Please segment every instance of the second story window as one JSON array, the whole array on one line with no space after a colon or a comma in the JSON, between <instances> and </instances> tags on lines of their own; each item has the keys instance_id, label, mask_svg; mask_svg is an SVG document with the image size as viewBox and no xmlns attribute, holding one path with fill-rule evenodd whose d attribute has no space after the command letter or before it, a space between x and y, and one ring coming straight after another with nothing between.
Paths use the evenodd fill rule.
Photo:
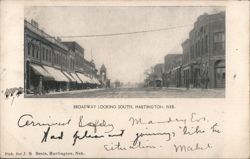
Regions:
<instances>
[{"instance_id":1,"label":"second story window","mask_svg":"<svg viewBox=\"0 0 250 159\"><path fill-rule=\"evenodd\" d=\"M49 62L51 62L51 50L49 50Z\"/></svg>"},{"instance_id":2,"label":"second story window","mask_svg":"<svg viewBox=\"0 0 250 159\"><path fill-rule=\"evenodd\" d=\"M203 48L204 44L204 41L202 37L201 44L201 55L205 54L204 53L204 46Z\"/></svg>"},{"instance_id":3,"label":"second story window","mask_svg":"<svg viewBox=\"0 0 250 159\"><path fill-rule=\"evenodd\" d=\"M224 32L216 32L218 33L214 33L214 40L213 38L214 42L214 46L213 49L216 50L225 50L225 37Z\"/></svg>"},{"instance_id":4,"label":"second story window","mask_svg":"<svg viewBox=\"0 0 250 159\"><path fill-rule=\"evenodd\" d=\"M48 49L46 49L46 56L45 60L48 61Z\"/></svg>"},{"instance_id":5,"label":"second story window","mask_svg":"<svg viewBox=\"0 0 250 159\"><path fill-rule=\"evenodd\" d=\"M34 57L34 47L32 43L31 48L32 57Z\"/></svg>"},{"instance_id":6,"label":"second story window","mask_svg":"<svg viewBox=\"0 0 250 159\"><path fill-rule=\"evenodd\" d=\"M32 45L30 42L28 45L28 54L30 57L32 50L31 49Z\"/></svg>"},{"instance_id":7,"label":"second story window","mask_svg":"<svg viewBox=\"0 0 250 159\"><path fill-rule=\"evenodd\" d=\"M205 51L206 54L208 51L208 34L207 36L206 34L204 42L205 41L204 43Z\"/></svg>"},{"instance_id":8,"label":"second story window","mask_svg":"<svg viewBox=\"0 0 250 159\"><path fill-rule=\"evenodd\" d=\"M37 45L36 50L36 58L39 58L39 47Z\"/></svg>"},{"instance_id":9,"label":"second story window","mask_svg":"<svg viewBox=\"0 0 250 159\"><path fill-rule=\"evenodd\" d=\"M42 51L42 60L45 60L45 48L43 46Z\"/></svg>"}]
</instances>

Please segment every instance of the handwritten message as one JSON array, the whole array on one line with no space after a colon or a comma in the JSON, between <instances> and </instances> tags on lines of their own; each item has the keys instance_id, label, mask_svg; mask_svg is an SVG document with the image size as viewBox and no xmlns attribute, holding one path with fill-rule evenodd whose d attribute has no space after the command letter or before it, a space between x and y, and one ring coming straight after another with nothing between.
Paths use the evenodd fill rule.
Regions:
<instances>
[{"instance_id":1,"label":"handwritten message","mask_svg":"<svg viewBox=\"0 0 250 159\"><path fill-rule=\"evenodd\" d=\"M35 130L42 127L43 131L39 132L40 138L37 142L41 144L47 144L52 142L59 141L64 144L69 144L73 147L77 145L84 145L86 140L89 140L90 142L103 141L101 145L98 145L106 152L133 151L144 149L167 149L175 153L185 153L199 151L208 151L215 148L215 145L207 140L194 140L197 138L201 139L208 136L217 136L223 132L220 122L209 119L205 116L194 112L183 117L167 116L159 120L155 120L143 117L131 116L118 122L114 122L103 119L89 120L84 117L84 115L62 119L59 121L41 122L33 114L24 114L19 117L17 122L17 126L24 131L28 128L31 128ZM64 130L70 127L75 128L72 134ZM189 138L193 138L192 142L184 142ZM65 142L64 138L70 138L70 142Z\"/></svg>"}]
</instances>

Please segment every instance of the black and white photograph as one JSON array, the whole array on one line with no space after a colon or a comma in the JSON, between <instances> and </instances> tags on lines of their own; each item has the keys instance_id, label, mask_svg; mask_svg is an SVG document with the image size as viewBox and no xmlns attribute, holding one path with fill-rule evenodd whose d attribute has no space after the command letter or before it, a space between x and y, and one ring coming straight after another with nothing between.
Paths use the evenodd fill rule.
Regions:
<instances>
[{"instance_id":1,"label":"black and white photograph","mask_svg":"<svg viewBox=\"0 0 250 159\"><path fill-rule=\"evenodd\" d=\"M200 7L150 6L41 6L30 6L24 8L24 81L25 97L44 98L221 98L225 98L226 77L225 20L225 8L221 6L209 7L204 6Z\"/></svg>"}]
</instances>

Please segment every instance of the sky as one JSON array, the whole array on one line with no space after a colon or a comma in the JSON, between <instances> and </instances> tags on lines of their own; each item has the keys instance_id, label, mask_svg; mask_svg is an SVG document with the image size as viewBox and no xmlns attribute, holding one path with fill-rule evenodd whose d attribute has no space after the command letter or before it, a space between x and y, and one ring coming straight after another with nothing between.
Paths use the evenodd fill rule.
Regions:
<instances>
[{"instance_id":1,"label":"sky","mask_svg":"<svg viewBox=\"0 0 250 159\"><path fill-rule=\"evenodd\" d=\"M101 6L56 6L36 7L30 6L25 8L25 18L28 20L34 19L45 32L53 36L70 36L93 35L132 32L176 27L178 28L153 32L124 35L100 37L80 37L62 38L63 41L75 41L81 45L85 50L85 58L89 60L93 59L98 70L102 64L106 65L108 78L112 81L118 80L125 83L129 82L134 83L143 82L145 77L144 72L151 67L159 63L164 63L164 56L171 53L182 53L181 43L187 39L189 32L193 27L194 22L196 21L197 17L205 13L211 14L225 10L221 7L164 7L160 6L152 7L133 6L128 7L108 6L103 7ZM178 27L179 26L186 26L184 27Z\"/></svg>"}]
</instances>

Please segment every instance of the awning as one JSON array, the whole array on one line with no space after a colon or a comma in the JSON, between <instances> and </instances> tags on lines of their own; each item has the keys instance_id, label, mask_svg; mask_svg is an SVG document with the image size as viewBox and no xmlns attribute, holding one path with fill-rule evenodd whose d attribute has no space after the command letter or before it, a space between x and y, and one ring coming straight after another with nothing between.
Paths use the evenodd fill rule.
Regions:
<instances>
[{"instance_id":1,"label":"awning","mask_svg":"<svg viewBox=\"0 0 250 159\"><path fill-rule=\"evenodd\" d=\"M90 79L90 83L92 84L96 84L96 82L93 77L92 79L90 78L88 78Z\"/></svg>"},{"instance_id":2,"label":"awning","mask_svg":"<svg viewBox=\"0 0 250 159\"><path fill-rule=\"evenodd\" d=\"M86 76L81 73L76 73L83 83L89 83L89 82Z\"/></svg>"},{"instance_id":3,"label":"awning","mask_svg":"<svg viewBox=\"0 0 250 159\"><path fill-rule=\"evenodd\" d=\"M93 79L95 83L95 84L99 84L101 83L97 80L99 79L94 78Z\"/></svg>"},{"instance_id":4,"label":"awning","mask_svg":"<svg viewBox=\"0 0 250 159\"><path fill-rule=\"evenodd\" d=\"M94 80L96 84L100 85L100 81L99 83L98 79L94 78L92 79Z\"/></svg>"},{"instance_id":5,"label":"awning","mask_svg":"<svg viewBox=\"0 0 250 159\"><path fill-rule=\"evenodd\" d=\"M31 67L35 73L36 74L40 75L48 79L52 80L54 78L43 68L42 67L42 66L35 64L30 64Z\"/></svg>"},{"instance_id":6,"label":"awning","mask_svg":"<svg viewBox=\"0 0 250 159\"><path fill-rule=\"evenodd\" d=\"M79 79L75 73L70 73L74 79L75 79L77 83L82 83L80 79Z\"/></svg>"},{"instance_id":7,"label":"awning","mask_svg":"<svg viewBox=\"0 0 250 159\"><path fill-rule=\"evenodd\" d=\"M52 68L53 67L44 66L44 67L49 73L49 74L53 76L56 81L66 82L70 82L68 78L59 70Z\"/></svg>"},{"instance_id":8,"label":"awning","mask_svg":"<svg viewBox=\"0 0 250 159\"><path fill-rule=\"evenodd\" d=\"M65 76L69 79L70 79L71 82L76 82L76 80L68 73L64 71L62 71Z\"/></svg>"}]
</instances>

